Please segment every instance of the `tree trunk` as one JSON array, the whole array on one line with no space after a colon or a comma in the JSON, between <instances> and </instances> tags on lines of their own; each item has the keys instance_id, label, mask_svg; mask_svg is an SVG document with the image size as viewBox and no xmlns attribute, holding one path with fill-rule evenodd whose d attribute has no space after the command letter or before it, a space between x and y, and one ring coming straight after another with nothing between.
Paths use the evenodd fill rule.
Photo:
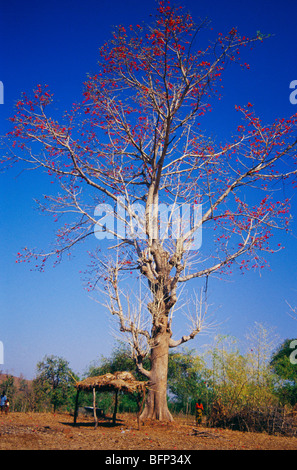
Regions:
<instances>
[{"instance_id":1,"label":"tree trunk","mask_svg":"<svg viewBox=\"0 0 297 470\"><path fill-rule=\"evenodd\" d=\"M173 421L173 418L168 409L167 400L167 381L168 365L169 343L170 335L167 331L163 332L158 335L155 342L156 346L152 348L151 353L150 387L149 388L148 395L144 410L140 417L140 420L151 419L169 421Z\"/></svg>"}]
</instances>

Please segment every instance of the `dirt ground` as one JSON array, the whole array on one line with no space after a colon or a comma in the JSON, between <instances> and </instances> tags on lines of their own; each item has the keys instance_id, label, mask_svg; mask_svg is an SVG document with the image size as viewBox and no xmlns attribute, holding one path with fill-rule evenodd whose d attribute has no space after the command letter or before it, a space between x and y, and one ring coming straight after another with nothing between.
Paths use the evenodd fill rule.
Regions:
<instances>
[{"instance_id":1,"label":"dirt ground","mask_svg":"<svg viewBox=\"0 0 297 470\"><path fill-rule=\"evenodd\" d=\"M270 436L266 434L254 433L244 433L236 431L211 428L202 426L196 427L193 418L184 419L178 418L172 423L163 423L147 422L138 428L136 417L132 415L118 415L119 420L115 426L105 420L99 421L97 429L95 429L93 419L79 416L75 428L73 424L73 417L68 414L34 413L10 413L6 415L0 415L0 450L143 450L152 451L171 450L175 451L182 450L297 450L297 437Z\"/></svg>"}]
</instances>

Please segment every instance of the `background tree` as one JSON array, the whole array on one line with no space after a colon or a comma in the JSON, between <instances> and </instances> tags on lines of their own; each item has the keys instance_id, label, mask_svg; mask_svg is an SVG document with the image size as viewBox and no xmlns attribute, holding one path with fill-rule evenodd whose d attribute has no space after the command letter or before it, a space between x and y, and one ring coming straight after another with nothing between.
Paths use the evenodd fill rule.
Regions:
<instances>
[{"instance_id":1,"label":"background tree","mask_svg":"<svg viewBox=\"0 0 297 470\"><path fill-rule=\"evenodd\" d=\"M248 384L251 378L247 365L247 359L239 348L237 339L228 335L220 335L215 338L215 342L208 353L210 374L209 387L211 391L211 398L212 402L220 401L226 412L230 413L245 402L246 402L248 394L247 390Z\"/></svg>"},{"instance_id":2,"label":"background tree","mask_svg":"<svg viewBox=\"0 0 297 470\"><path fill-rule=\"evenodd\" d=\"M270 363L271 357L278 340L277 336L273 332L273 330L260 323L256 322L252 329L247 333L248 349L246 356L250 377L248 384L249 394L249 402L257 407L266 406L266 407L275 402L275 393L274 393L277 381Z\"/></svg>"},{"instance_id":3,"label":"background tree","mask_svg":"<svg viewBox=\"0 0 297 470\"><path fill-rule=\"evenodd\" d=\"M207 411L208 399L208 394L207 383L210 375L202 358L198 356L194 351L186 349L177 353L172 351L169 355L168 372L168 388L170 395L170 401L175 411L182 411L187 414L195 414L195 404L199 398L203 400L204 410Z\"/></svg>"},{"instance_id":4,"label":"background tree","mask_svg":"<svg viewBox=\"0 0 297 470\"><path fill-rule=\"evenodd\" d=\"M90 376L102 375L108 373L113 373L117 371L130 371L134 373L136 378L139 379L144 378L136 370L135 374L135 363L131 356L130 350L125 342L118 342L112 351L110 356L106 357L102 355L99 360L99 365L96 361L89 366L88 370L85 375Z\"/></svg>"},{"instance_id":5,"label":"background tree","mask_svg":"<svg viewBox=\"0 0 297 470\"><path fill-rule=\"evenodd\" d=\"M1 385L0 383L1 391L1 395L4 390L6 394L6 395L9 400L10 406L10 410L14 410L15 406L16 392L17 391L14 376L13 376L9 374L2 375L1 373Z\"/></svg>"},{"instance_id":6,"label":"background tree","mask_svg":"<svg viewBox=\"0 0 297 470\"><path fill-rule=\"evenodd\" d=\"M294 355L292 360L291 360L294 349L291 344L295 344L296 339L286 339L277 349L272 356L270 364L274 372L280 379L280 383L277 389L278 395L282 403L285 404L295 405L297 402L297 367Z\"/></svg>"},{"instance_id":7,"label":"background tree","mask_svg":"<svg viewBox=\"0 0 297 470\"><path fill-rule=\"evenodd\" d=\"M67 404L73 406L74 401L73 399L75 392L73 385L76 378L74 374L71 370L67 361L62 358L54 356L46 356L43 360L37 364L37 377L34 379L33 384L37 402L41 403L42 407L47 404L52 406L54 412L60 407L67 408Z\"/></svg>"},{"instance_id":8,"label":"background tree","mask_svg":"<svg viewBox=\"0 0 297 470\"><path fill-rule=\"evenodd\" d=\"M33 392L32 383L22 377L20 377L17 400L16 406L16 410L19 411L25 412L32 411L35 409L35 397Z\"/></svg>"},{"instance_id":9,"label":"background tree","mask_svg":"<svg viewBox=\"0 0 297 470\"><path fill-rule=\"evenodd\" d=\"M270 365L271 354L276 343L276 339L270 329L259 323L255 323L246 336L247 344L246 348L239 344L236 338L226 335L221 335L216 338L214 345L208 353L211 373L210 386L212 390L213 400L220 399L225 408L225 412L230 414L247 406L252 409L265 408L276 402L275 390L276 378Z\"/></svg>"},{"instance_id":10,"label":"background tree","mask_svg":"<svg viewBox=\"0 0 297 470\"><path fill-rule=\"evenodd\" d=\"M117 237L108 262L94 252L89 289L93 289L102 280L109 296L108 309L118 318L120 330L128 335L138 369L152 384L142 418L172 419L168 409L166 396L169 349L191 340L201 331L204 315L201 303L192 301L190 330L179 339L173 338L173 311L177 309L179 290L184 283L228 272L237 264L239 269L264 267L263 255L281 248L271 243L271 236L275 228L287 229L288 200L277 189L295 173L296 115L264 125L249 102L246 107L237 107L239 119L229 142L215 142L201 131L203 116L213 107L225 66L235 63L245 67L240 58L240 49L254 41L263 42L264 35L257 33L253 39L240 36L236 28L218 34L218 38L202 47L205 21L195 24L190 14L160 0L153 25L119 26L100 50L98 71L89 76L85 84L83 101L59 119L51 106L53 97L48 88L38 84L32 96L24 94L16 105L16 114L11 120L14 126L9 134L12 144L7 158L9 162L22 161L32 169L46 171L51 179L59 184L59 191L40 202L41 209L54 215L57 220L64 214L67 219L57 232L56 246L48 251L35 253L26 248L19 255L21 261L32 261L42 269L48 258L54 257L57 262L76 245L94 235L94 225L97 239ZM137 273L145 282L147 290L142 289L135 304L129 291L137 292L133 281ZM147 370L142 363L149 353L151 367ZM203 244L200 248L200 235L203 228ZM164 212L163 204L172 208Z\"/></svg>"}]
</instances>

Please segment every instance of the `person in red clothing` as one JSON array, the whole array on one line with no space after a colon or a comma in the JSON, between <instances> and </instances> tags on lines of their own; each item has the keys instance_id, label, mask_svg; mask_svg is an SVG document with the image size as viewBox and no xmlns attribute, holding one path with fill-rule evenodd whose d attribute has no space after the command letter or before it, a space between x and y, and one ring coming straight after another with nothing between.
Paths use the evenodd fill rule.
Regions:
<instances>
[{"instance_id":1,"label":"person in red clothing","mask_svg":"<svg viewBox=\"0 0 297 470\"><path fill-rule=\"evenodd\" d=\"M203 405L200 399L199 399L195 406L196 424L196 425L201 424L203 412Z\"/></svg>"}]
</instances>

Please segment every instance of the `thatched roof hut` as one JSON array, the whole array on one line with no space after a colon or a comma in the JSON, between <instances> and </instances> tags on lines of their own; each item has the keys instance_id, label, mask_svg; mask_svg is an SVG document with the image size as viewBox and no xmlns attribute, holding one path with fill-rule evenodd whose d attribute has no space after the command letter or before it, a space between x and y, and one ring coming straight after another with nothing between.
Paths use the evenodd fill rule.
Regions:
<instances>
[{"instance_id":1,"label":"thatched roof hut","mask_svg":"<svg viewBox=\"0 0 297 470\"><path fill-rule=\"evenodd\" d=\"M96 391L115 391L115 406L113 416L113 422L116 422L117 405L118 397L118 392L131 393L138 392L142 397L141 406L138 400L139 412L137 416L138 419L144 400L146 391L148 386L148 382L138 381L136 380L131 372L123 371L112 373L114 374L109 373L99 376L89 377L82 381L77 382L75 386L77 390L76 404L74 416L74 425L76 423L78 404L78 396L80 391L93 392L93 406L95 422L95 427L97 426L96 405Z\"/></svg>"},{"instance_id":2,"label":"thatched roof hut","mask_svg":"<svg viewBox=\"0 0 297 470\"><path fill-rule=\"evenodd\" d=\"M137 381L134 377L130 372L122 371L124 372L115 372L114 374L108 373L104 375L99 376L89 377L82 381L76 383L76 389L86 391L91 391L95 388L96 391L122 391L127 393L142 392L146 389L147 385L144 381Z\"/></svg>"}]
</instances>

